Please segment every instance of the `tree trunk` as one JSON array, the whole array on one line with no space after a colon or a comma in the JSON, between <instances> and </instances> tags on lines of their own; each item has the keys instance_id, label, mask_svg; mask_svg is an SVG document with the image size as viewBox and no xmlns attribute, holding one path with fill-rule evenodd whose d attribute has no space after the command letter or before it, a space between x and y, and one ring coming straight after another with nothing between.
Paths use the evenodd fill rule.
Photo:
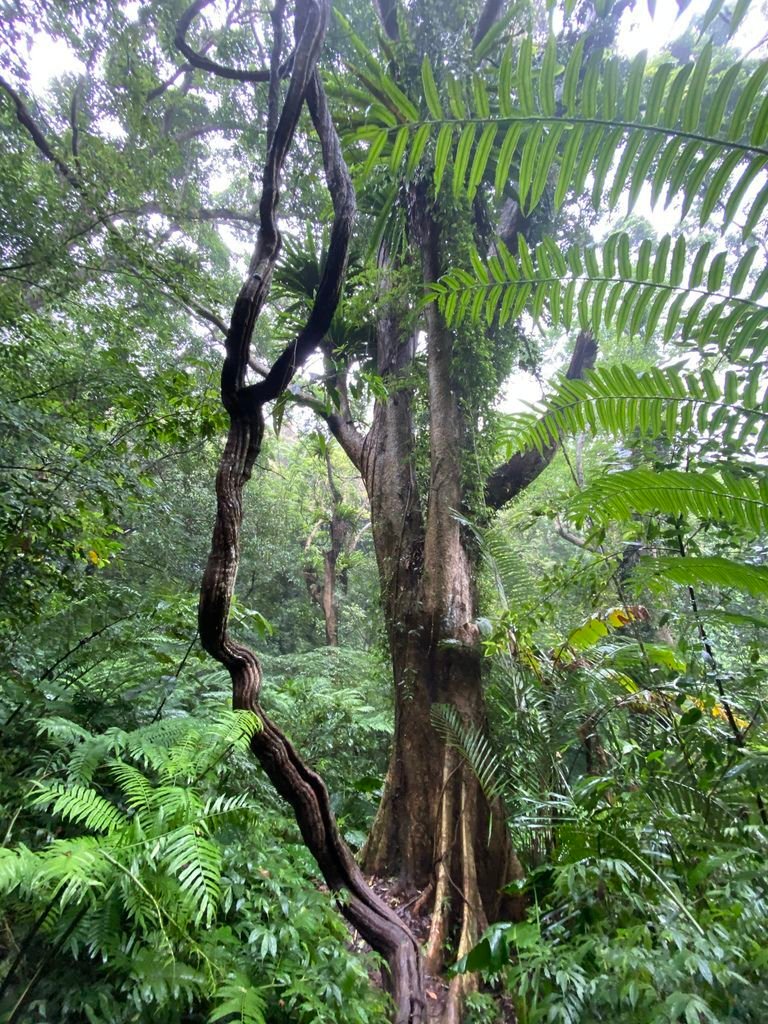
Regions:
<instances>
[{"instance_id":1,"label":"tree trunk","mask_svg":"<svg viewBox=\"0 0 768 1024\"><path fill-rule=\"evenodd\" d=\"M456 708L466 730L486 731L481 648L476 624L475 563L453 511L462 505L461 447L463 439L462 419L452 381L452 340L434 305L427 310L430 417L430 477L428 507L424 515L415 469L415 441L410 392L396 383L408 374L416 349L416 337L403 335L396 309L385 307L376 324L378 372L390 382L390 395L376 403L372 428L363 445L360 466L370 499L372 529L393 668L395 724L393 746L382 799L363 857L364 868L375 875L396 877L403 892L421 891L432 896L432 923L426 953L428 969L438 973L443 966L449 939L460 956L467 952L500 909L500 889L516 873L500 805L490 808L472 770L440 728L436 728L441 704ZM459 1021L463 997L471 979L458 980L452 984L445 1020ZM429 221L423 243L425 279L434 279L436 239ZM381 253L382 293L388 294L391 269Z\"/></svg>"}]
</instances>

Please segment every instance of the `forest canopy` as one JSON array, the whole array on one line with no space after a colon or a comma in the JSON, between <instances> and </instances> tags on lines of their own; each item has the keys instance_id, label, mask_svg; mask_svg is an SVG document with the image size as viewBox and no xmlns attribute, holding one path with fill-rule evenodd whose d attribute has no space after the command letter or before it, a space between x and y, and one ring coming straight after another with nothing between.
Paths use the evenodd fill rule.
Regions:
<instances>
[{"instance_id":1,"label":"forest canopy","mask_svg":"<svg viewBox=\"0 0 768 1024\"><path fill-rule=\"evenodd\" d=\"M0 1021L111 1024L555 1023L762 1024L766 1017L768 502L768 3L758 0L274 0L0 2L0 952Z\"/></svg>"}]
</instances>

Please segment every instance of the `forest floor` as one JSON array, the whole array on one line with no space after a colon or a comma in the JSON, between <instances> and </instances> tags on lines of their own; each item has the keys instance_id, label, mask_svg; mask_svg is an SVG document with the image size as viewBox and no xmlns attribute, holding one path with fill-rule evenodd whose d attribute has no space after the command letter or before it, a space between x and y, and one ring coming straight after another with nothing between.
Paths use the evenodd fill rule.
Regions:
<instances>
[{"instance_id":1,"label":"forest floor","mask_svg":"<svg viewBox=\"0 0 768 1024\"><path fill-rule=\"evenodd\" d=\"M426 944L430 927L430 914L424 911L423 907L429 905L429 900L421 898L425 895L420 892L413 894L404 894L395 879L371 877L366 879L375 893L393 909L412 932L422 947ZM437 1022L442 1019L448 992L448 982L442 977L436 977L425 971L424 978L424 989L427 1006L428 1020ZM495 1024L516 1024L517 1020L511 1000L501 995L498 1002L498 1014ZM363 951L371 951L359 936L355 934L354 948ZM379 987L381 983L380 977L374 976L371 981Z\"/></svg>"}]
</instances>

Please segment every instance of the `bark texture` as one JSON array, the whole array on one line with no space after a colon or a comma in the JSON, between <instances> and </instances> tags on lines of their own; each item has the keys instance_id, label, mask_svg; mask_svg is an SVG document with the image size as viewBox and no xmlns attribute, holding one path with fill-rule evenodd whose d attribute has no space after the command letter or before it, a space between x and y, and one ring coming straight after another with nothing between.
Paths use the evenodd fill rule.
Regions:
<instances>
[{"instance_id":1,"label":"bark texture","mask_svg":"<svg viewBox=\"0 0 768 1024\"><path fill-rule=\"evenodd\" d=\"M271 104L269 132L270 140L264 171L257 240L247 277L236 301L227 338L221 384L222 402L230 417L230 428L216 479L217 512L209 556L202 583L199 607L199 627L202 646L228 670L232 681L234 707L255 713L260 723L250 746L277 790L291 804L304 839L331 890L346 894L341 911L369 944L386 959L388 966L384 981L393 997L395 1024L416 1024L424 1019L419 953L416 941L394 912L370 890L338 830L324 782L301 758L277 726L265 714L259 702L262 674L256 654L228 634L228 617L238 569L244 492L261 445L264 426L263 405L281 394L305 358L321 341L335 312L345 271L354 209L354 193L315 67L331 12L328 0L297 3L292 71L281 108ZM257 385L246 383L253 328L266 299L281 240L276 220L280 173L305 100L322 147L326 176L334 208L330 247L314 306L304 329L282 353ZM194 4L181 19L184 32L201 4ZM273 53L272 87L280 74L279 53Z\"/></svg>"},{"instance_id":2,"label":"bark texture","mask_svg":"<svg viewBox=\"0 0 768 1024\"><path fill-rule=\"evenodd\" d=\"M394 285L402 269L383 245L379 254L380 299L375 326L377 372L387 381L388 397L376 401L371 429L364 437L357 433L345 404L329 425L363 476L370 502L372 529L393 668L395 723L394 741L381 804L364 853L364 868L375 875L396 877L403 892L422 891L421 904L433 912L425 955L426 967L435 974L443 968L448 944L459 957L476 943L486 925L502 913L515 917L521 908L505 902L502 886L523 873L506 836L503 808L496 802L490 807L471 768L435 723L442 704L456 708L466 729L484 731L487 725L483 686L482 658L477 627L476 553L454 513L465 505L463 460L469 444L454 349L455 339L434 303L427 306L424 315L429 416L429 470L426 499L418 487L412 382L418 339L406 310L398 308ZM413 261L418 260L425 287L442 274L441 253L445 245L435 208L417 191L411 196L409 231ZM489 508L500 509L542 472L555 453L554 446L540 455L515 457L492 473L485 488ZM451 981L442 1024L458 1024L465 998L477 981L466 974ZM579 377L594 361L595 345L586 333L578 339L567 374Z\"/></svg>"},{"instance_id":3,"label":"bark texture","mask_svg":"<svg viewBox=\"0 0 768 1024\"><path fill-rule=\"evenodd\" d=\"M370 500L372 528L390 644L395 688L395 737L382 800L365 852L364 865L374 874L398 877L402 890L423 890L432 900L431 928L425 955L428 968L434 973L441 971L449 938L462 956L500 910L501 888L516 872L500 806L489 807L474 774L436 723L441 704L455 707L467 729L486 729L481 648L476 624L475 559L455 513L464 504L462 455L466 448L465 421L455 377L454 340L435 304L425 307L429 411L429 473L427 502L421 498L415 468L415 442L411 390L405 385L416 353L416 338L402 329L405 321L393 301L385 299L397 270L385 249L379 254L383 308L376 323L377 371L389 381L390 395L376 403L372 428L362 444L361 469ZM414 194L409 227L425 286L440 276L440 231L424 193ZM475 981L463 976L452 981L443 1021L459 1021L464 997Z\"/></svg>"}]
</instances>

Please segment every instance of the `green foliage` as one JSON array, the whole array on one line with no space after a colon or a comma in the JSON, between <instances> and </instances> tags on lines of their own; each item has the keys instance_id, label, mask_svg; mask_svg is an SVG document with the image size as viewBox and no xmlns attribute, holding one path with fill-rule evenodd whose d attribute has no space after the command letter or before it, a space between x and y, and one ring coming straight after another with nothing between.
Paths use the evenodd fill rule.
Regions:
<instances>
[{"instance_id":1,"label":"green foliage","mask_svg":"<svg viewBox=\"0 0 768 1024\"><path fill-rule=\"evenodd\" d=\"M275 815L267 822L251 796L226 794L229 773L259 722L246 712L220 712L214 720L168 719L129 733L115 728L97 737L65 720L49 720L44 731L63 755L63 778L34 784L33 812L49 806L56 832L71 831L70 837L51 837L36 851L23 844L1 850L0 883L7 922L27 922L26 956L57 952L62 961L48 982L39 982L33 1007L41 1020L148 1021L180 1022L188 1012L210 1012L210 1021L236 1018L246 1021L348 1021L362 1024L376 1018L377 997L366 996L367 976L361 962L339 953L339 939L346 934L327 898L306 883L307 858L291 833L291 826ZM76 969L92 980L78 992L56 986L56 972ZM9 991L22 1007L24 995L11 974ZM36 914L41 933L30 927Z\"/></svg>"},{"instance_id":2,"label":"green foliage","mask_svg":"<svg viewBox=\"0 0 768 1024\"><path fill-rule=\"evenodd\" d=\"M572 500L572 510L576 518L582 520L588 516L600 521L627 518L634 512L661 512L673 517L690 513L703 520L716 520L758 535L768 531L768 479L752 478L723 470L719 474L673 470L656 471L643 468L605 474Z\"/></svg>"},{"instance_id":3,"label":"green foliage","mask_svg":"<svg viewBox=\"0 0 768 1024\"><path fill-rule=\"evenodd\" d=\"M497 775L499 767L498 759L489 740L477 726L466 724L457 709L450 705L435 704L432 708L431 717L433 727L444 735L448 743L456 749L475 775L489 804L500 794L500 785Z\"/></svg>"},{"instance_id":4,"label":"green foliage","mask_svg":"<svg viewBox=\"0 0 768 1024\"><path fill-rule=\"evenodd\" d=\"M448 322L459 324L466 318L491 324L497 316L501 325L527 311L537 320L545 313L552 324L569 330L578 325L582 330L612 330L617 334L642 335L646 340L658 335L666 342L678 336L703 351L716 350L737 361L747 349L757 347L767 319L768 272L762 272L743 295L758 249L751 248L731 267L727 267L727 253L722 251L710 258L712 243L706 243L691 255L681 234L672 245L672 236L665 235L655 248L650 240L644 239L633 258L627 233L612 235L599 249L575 247L563 253L553 239L545 238L531 253L524 239L519 236L517 259L499 239L494 254L485 262L476 250L471 253L473 273L457 268L448 272L431 290ZM720 289L727 270L730 283L728 289Z\"/></svg>"},{"instance_id":5,"label":"green foliage","mask_svg":"<svg viewBox=\"0 0 768 1024\"><path fill-rule=\"evenodd\" d=\"M507 435L507 443L512 451L535 447L540 451L570 435L586 431L604 433L618 438L629 437L636 431L643 436L671 438L690 435L694 442L716 437L719 442L742 452L746 447L755 452L763 449L768 438L768 396L762 393L762 369L757 365L743 375L729 370L720 384L712 371L705 367L698 373L684 373L676 368L651 368L638 373L630 365L599 366L580 380L561 379L545 402L538 404L532 412L516 416Z\"/></svg>"},{"instance_id":6,"label":"green foliage","mask_svg":"<svg viewBox=\"0 0 768 1024\"><path fill-rule=\"evenodd\" d=\"M554 202L559 208L572 190L579 194L590 176L592 205L613 207L625 193L632 208L649 178L654 200L667 188L667 200L684 189L683 214L700 198L700 224L704 224L716 205L725 200L727 224L733 219L751 184L765 168L768 136L768 110L762 92L768 61L750 68L734 62L711 95L705 92L713 56L712 45L706 44L695 61L682 65L664 61L646 75L646 54L640 53L625 70L617 57L593 51L586 59L584 41L574 46L564 66L558 64L558 42L552 35L541 49L530 36L504 47L496 80L489 82L476 72L468 82L440 73L446 97L441 97L437 71L424 56L420 82L428 119L421 118L411 99L393 83L359 39L352 39L366 68L351 68L372 101L367 107L364 126L353 128L352 138L368 145L363 175L381 161L412 176L433 137L435 192L445 186L447 166L451 165L452 195L472 199L489 173L492 177L497 200L508 190L514 165L516 195L528 214L539 204L555 171ZM747 238L765 210L768 194L764 185L752 201L742 232Z\"/></svg>"},{"instance_id":7,"label":"green foliage","mask_svg":"<svg viewBox=\"0 0 768 1024\"><path fill-rule=\"evenodd\" d=\"M638 571L639 576L645 568L650 575L654 575L678 584L693 585L701 585L728 590L732 588L742 590L757 598L768 598L768 567L761 565L754 565L718 556L706 556L681 558L667 556L646 560Z\"/></svg>"}]
</instances>

